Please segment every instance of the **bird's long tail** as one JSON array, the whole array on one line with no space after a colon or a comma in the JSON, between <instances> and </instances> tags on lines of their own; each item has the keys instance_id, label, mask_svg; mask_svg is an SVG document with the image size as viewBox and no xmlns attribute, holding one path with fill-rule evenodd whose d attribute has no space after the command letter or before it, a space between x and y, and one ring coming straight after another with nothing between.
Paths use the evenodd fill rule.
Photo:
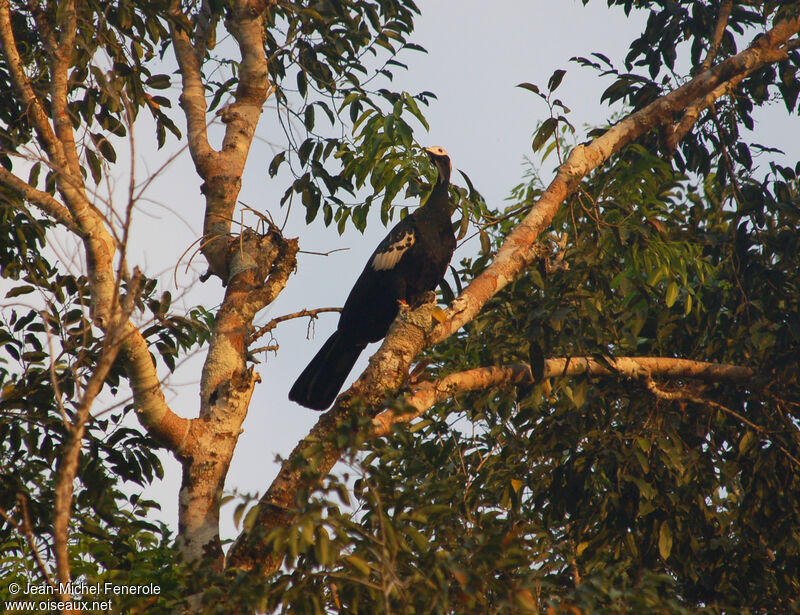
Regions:
<instances>
[{"instance_id":1,"label":"bird's long tail","mask_svg":"<svg viewBox=\"0 0 800 615\"><path fill-rule=\"evenodd\" d=\"M353 344L336 331L326 342L300 375L289 392L289 399L309 408L317 410L323 410L329 407L335 399L357 359L365 347L364 344Z\"/></svg>"}]
</instances>

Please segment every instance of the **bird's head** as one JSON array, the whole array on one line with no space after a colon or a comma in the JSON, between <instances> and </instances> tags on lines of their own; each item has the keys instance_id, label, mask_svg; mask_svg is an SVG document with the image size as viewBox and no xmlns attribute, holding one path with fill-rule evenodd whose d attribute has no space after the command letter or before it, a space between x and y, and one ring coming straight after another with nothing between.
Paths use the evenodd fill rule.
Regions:
<instances>
[{"instance_id":1,"label":"bird's head","mask_svg":"<svg viewBox=\"0 0 800 615\"><path fill-rule=\"evenodd\" d=\"M438 172L438 178L437 183L449 183L452 167L449 156L445 149L440 146L428 147L423 149L428 155Z\"/></svg>"}]
</instances>

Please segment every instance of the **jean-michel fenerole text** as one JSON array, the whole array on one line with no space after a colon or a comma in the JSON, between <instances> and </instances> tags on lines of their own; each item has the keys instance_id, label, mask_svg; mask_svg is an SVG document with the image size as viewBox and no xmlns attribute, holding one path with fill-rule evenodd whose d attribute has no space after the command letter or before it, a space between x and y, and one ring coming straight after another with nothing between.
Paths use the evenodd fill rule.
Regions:
<instances>
[{"instance_id":1,"label":"jean-michel fenerole text","mask_svg":"<svg viewBox=\"0 0 800 615\"><path fill-rule=\"evenodd\" d=\"M84 596L135 595L160 595L160 586L153 583L147 583L139 585L120 585L112 582L96 583L95 584L71 582L52 585L47 583L33 584L27 584L24 593L28 595L53 595Z\"/></svg>"}]
</instances>

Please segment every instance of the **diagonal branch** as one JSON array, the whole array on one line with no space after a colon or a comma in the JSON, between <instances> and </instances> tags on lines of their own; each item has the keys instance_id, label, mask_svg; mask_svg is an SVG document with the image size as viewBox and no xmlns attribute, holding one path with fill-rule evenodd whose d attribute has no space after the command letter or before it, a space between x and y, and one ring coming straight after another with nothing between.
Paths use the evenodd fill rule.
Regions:
<instances>
[{"instance_id":1,"label":"diagonal branch","mask_svg":"<svg viewBox=\"0 0 800 615\"><path fill-rule=\"evenodd\" d=\"M62 590L71 582L71 568L68 549L69 525L71 514L74 481L77 475L81 448L86 424L90 417L91 407L101 390L121 348L122 323L127 322L135 306L135 300L138 296L142 277L138 272L131 284L131 288L122 310L120 323L115 323L106 331L100 356L78 404L74 420L68 427L70 432L64 451L59 460L55 489L53 527L57 576L59 583L59 594L62 601L71 602L70 592Z\"/></svg>"},{"instance_id":2,"label":"diagonal branch","mask_svg":"<svg viewBox=\"0 0 800 615\"><path fill-rule=\"evenodd\" d=\"M169 450L180 458L188 437L191 421L176 414L167 404L155 366L146 341L141 332L129 319L123 325L120 356L124 360L126 371L133 394L135 409L138 419L148 433L158 440Z\"/></svg>"},{"instance_id":3,"label":"diagonal branch","mask_svg":"<svg viewBox=\"0 0 800 615\"><path fill-rule=\"evenodd\" d=\"M60 25L57 46L48 56L51 84L51 114L55 128L55 135L61 145L65 166L69 171L69 176L76 189L83 193L83 182L73 128L68 107L69 83L69 73L72 57L75 52L75 40L77 32L77 12L75 0L67 0L59 10L60 17L63 21Z\"/></svg>"},{"instance_id":4,"label":"diagonal branch","mask_svg":"<svg viewBox=\"0 0 800 615\"><path fill-rule=\"evenodd\" d=\"M18 52L10 18L10 4L8 0L0 0L0 47L14 87L47 157L46 163L53 170L64 205L50 195L36 189L0 167L0 183L51 216L82 239L87 255L88 271L92 293L92 313L94 321L103 329L116 323L114 330L106 333L116 335L118 350L125 359L139 417L146 428L172 450L179 450L189 423L174 414L167 406L148 347L141 333L127 317L120 320L118 279L113 267L115 243L107 229L103 218L87 197L83 182L68 109L68 73L74 53L77 28L77 8L74 0L69 0L64 6L58 36L39 3L32 3L31 8L38 27L43 33L51 76L51 110L55 127L54 131L48 111L36 94L25 72L24 64Z\"/></svg>"},{"instance_id":5,"label":"diagonal branch","mask_svg":"<svg viewBox=\"0 0 800 615\"><path fill-rule=\"evenodd\" d=\"M170 30L182 80L182 91L180 102L187 119L187 135L190 152L197 171L204 182L202 190L206 198L203 251L213 272L225 281L228 274L225 260L227 241L241 183L241 176L262 110L263 105L270 93L267 62L263 44L264 10L267 4L264 0L237 0L232 5L225 25L238 44L242 57L238 69L238 84L232 103L218 114L226 127L221 148L218 152L209 144L207 128L207 107L201 69L202 51L207 43L205 36L195 44L191 40L191 25L188 17L183 13L180 2L174 0L171 10ZM214 20L213 16L204 12L197 20ZM198 23L198 34L203 35L202 24Z\"/></svg>"},{"instance_id":6,"label":"diagonal branch","mask_svg":"<svg viewBox=\"0 0 800 615\"><path fill-rule=\"evenodd\" d=\"M659 98L640 110L632 114L589 143L573 149L566 161L558 168L556 176L525 218L509 235L490 266L468 286L447 311L447 318L434 332L433 343L437 343L447 338L477 315L487 301L512 280L529 264L533 246L539 235L550 223L562 202L575 191L583 178L633 141L658 126L669 122L674 113L710 95L721 95L726 83L743 78L765 65L787 57L786 42L800 30L800 16L780 22L747 49L697 76L681 87Z\"/></svg>"},{"instance_id":7,"label":"diagonal branch","mask_svg":"<svg viewBox=\"0 0 800 615\"><path fill-rule=\"evenodd\" d=\"M310 310L306 309L274 318L264 325L258 328L250 337L249 341L251 344L267 333L273 330L282 322L297 318L310 317L309 330L311 330L311 324L316 319L318 314L329 312L341 312L342 308L334 307L329 307L325 308L318 308Z\"/></svg>"},{"instance_id":8,"label":"diagonal branch","mask_svg":"<svg viewBox=\"0 0 800 615\"><path fill-rule=\"evenodd\" d=\"M205 180L208 174L208 165L212 163L216 153L211 147L208 140L206 112L207 108L204 85L202 81L201 60L197 55L191 42L189 33L191 29L189 21L182 11L180 2L176 0L172 3L170 14L170 32L182 80L180 104L187 119L187 138L191 155L200 176Z\"/></svg>"},{"instance_id":9,"label":"diagonal branch","mask_svg":"<svg viewBox=\"0 0 800 615\"><path fill-rule=\"evenodd\" d=\"M710 68L715 58L725 32L731 12L733 0L723 0L720 7L717 21L715 25L715 29L709 47L707 54L700 66L698 72L704 72Z\"/></svg>"},{"instance_id":10,"label":"diagonal branch","mask_svg":"<svg viewBox=\"0 0 800 615\"><path fill-rule=\"evenodd\" d=\"M23 62L19 54L11 23L9 0L0 0L0 46L6 63L11 81L26 112L27 118L37 135L38 139L51 159L60 159L61 147L50 124L48 115L41 101L35 93L25 72Z\"/></svg>"},{"instance_id":11,"label":"diagonal branch","mask_svg":"<svg viewBox=\"0 0 800 615\"><path fill-rule=\"evenodd\" d=\"M0 515L8 524L25 537L29 549L39 569L49 586L55 588L55 584L49 571L42 558L36 543L27 503L26 496L22 493L17 493L17 502L20 508L22 522L16 522L7 511L0 507Z\"/></svg>"},{"instance_id":12,"label":"diagonal branch","mask_svg":"<svg viewBox=\"0 0 800 615\"><path fill-rule=\"evenodd\" d=\"M557 171L556 176L522 222L509 234L490 266L470 284L445 313L446 319L431 330L430 311L427 326L409 326L402 315L395 323L364 374L318 422L282 465L278 475L260 501L253 527L243 531L230 551L228 565L270 574L281 564L271 554L263 539L269 529L291 523L293 503L298 494L309 485L301 470L307 463L305 453L310 447L323 447L323 453L315 457L315 470L323 474L333 466L343 452L328 441L345 415L342 401L355 394L361 397L373 412L379 411L386 389L394 389L399 385L414 359L423 349L446 339L477 315L489 299L517 277L539 254L535 247L539 235L550 223L564 200L577 189L585 176L633 141L653 129L670 122L674 114L710 94L733 79L740 79L767 64L786 58L790 44L786 42L800 30L800 15L778 23L748 49L724 61L621 121L602 135L587 144L576 147Z\"/></svg>"},{"instance_id":13,"label":"diagonal branch","mask_svg":"<svg viewBox=\"0 0 800 615\"><path fill-rule=\"evenodd\" d=\"M70 211L49 193L38 190L3 167L0 167L0 184L5 186L20 198L33 204L44 213L80 237L81 233ZM7 201L12 207L16 207L14 203Z\"/></svg>"}]
</instances>

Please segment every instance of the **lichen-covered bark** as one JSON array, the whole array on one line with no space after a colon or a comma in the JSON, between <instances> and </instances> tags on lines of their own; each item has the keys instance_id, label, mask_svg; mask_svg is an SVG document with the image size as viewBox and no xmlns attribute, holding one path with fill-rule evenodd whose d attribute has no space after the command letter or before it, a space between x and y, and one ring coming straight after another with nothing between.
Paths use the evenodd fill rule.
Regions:
<instances>
[{"instance_id":1,"label":"lichen-covered bark","mask_svg":"<svg viewBox=\"0 0 800 615\"><path fill-rule=\"evenodd\" d=\"M219 505L224 482L258 376L246 364L247 348L253 332L252 322L256 313L274 300L283 289L296 264L297 241L284 239L275 228L263 235L247 230L237 237L231 237L231 227L241 183L241 178L263 106L270 92L266 57L263 46L265 2L238 0L229 7L225 26L237 43L242 57L238 67L238 85L231 104L218 114L226 130L219 150L208 142L206 102L200 67L206 43L206 22L198 19L195 34L188 30L187 21L176 18L171 25L171 34L182 77L181 105L186 116L189 148L197 171L203 180L204 212L204 231L202 250L211 272L222 280L227 290L216 317L208 353L201 376L199 417L193 420L179 452L183 467L183 479L179 503L179 536L184 556L191 561L210 558L218 568L222 566L222 552L219 537ZM181 3L175 2L171 10L180 18Z\"/></svg>"},{"instance_id":2,"label":"lichen-covered bark","mask_svg":"<svg viewBox=\"0 0 800 615\"><path fill-rule=\"evenodd\" d=\"M183 479L179 502L180 517L179 528L180 543L185 554L192 559L211 558L221 569L223 558L219 536L219 506L225 479L258 376L245 362L247 348L252 330L252 321L257 311L278 296L295 266L298 246L296 240L285 240L276 229L263 236L247 230L231 248L232 252L227 258L232 273L222 305L217 315L213 334L201 379L199 418L194 420L180 452L183 465Z\"/></svg>"}]
</instances>

